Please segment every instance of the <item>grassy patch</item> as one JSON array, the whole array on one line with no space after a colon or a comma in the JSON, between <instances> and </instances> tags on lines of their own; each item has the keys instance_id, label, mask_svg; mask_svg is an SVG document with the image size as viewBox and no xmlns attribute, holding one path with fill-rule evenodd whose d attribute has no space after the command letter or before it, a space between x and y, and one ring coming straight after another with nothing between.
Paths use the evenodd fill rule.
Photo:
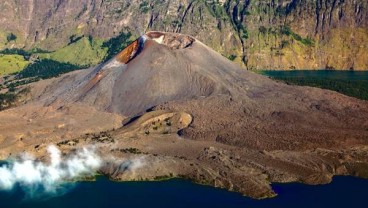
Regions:
<instances>
[{"instance_id":1,"label":"grassy patch","mask_svg":"<svg viewBox=\"0 0 368 208\"><path fill-rule=\"evenodd\" d=\"M43 53L38 55L42 59L51 59L59 62L68 63L75 65L87 67L89 66L96 65L102 61L106 55L107 49L102 47L103 41L99 40L95 40L89 37L83 37L73 41L68 45L54 52L50 53Z\"/></svg>"},{"instance_id":2,"label":"grassy patch","mask_svg":"<svg viewBox=\"0 0 368 208\"><path fill-rule=\"evenodd\" d=\"M4 48L6 46L7 42L7 37L6 39L7 35L5 32L1 31L1 29L0 29L0 49Z\"/></svg>"},{"instance_id":3,"label":"grassy patch","mask_svg":"<svg viewBox=\"0 0 368 208\"><path fill-rule=\"evenodd\" d=\"M0 75L5 75L18 72L24 69L29 63L22 55L6 54L0 54Z\"/></svg>"},{"instance_id":4,"label":"grassy patch","mask_svg":"<svg viewBox=\"0 0 368 208\"><path fill-rule=\"evenodd\" d=\"M281 34L288 36L290 36L304 45L310 46L314 45L314 41L312 39L308 38L304 38L302 37L298 34L292 31L290 27L288 26L282 26L280 30Z\"/></svg>"}]
</instances>

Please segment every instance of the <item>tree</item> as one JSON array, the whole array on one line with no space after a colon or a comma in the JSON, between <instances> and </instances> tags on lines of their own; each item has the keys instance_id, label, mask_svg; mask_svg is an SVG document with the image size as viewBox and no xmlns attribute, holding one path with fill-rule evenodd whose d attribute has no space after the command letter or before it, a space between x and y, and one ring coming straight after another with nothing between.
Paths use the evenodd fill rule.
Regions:
<instances>
[{"instance_id":1,"label":"tree","mask_svg":"<svg viewBox=\"0 0 368 208\"><path fill-rule=\"evenodd\" d=\"M8 42L13 41L15 41L17 39L16 35L15 35L12 33L11 33L7 35L7 40Z\"/></svg>"}]
</instances>

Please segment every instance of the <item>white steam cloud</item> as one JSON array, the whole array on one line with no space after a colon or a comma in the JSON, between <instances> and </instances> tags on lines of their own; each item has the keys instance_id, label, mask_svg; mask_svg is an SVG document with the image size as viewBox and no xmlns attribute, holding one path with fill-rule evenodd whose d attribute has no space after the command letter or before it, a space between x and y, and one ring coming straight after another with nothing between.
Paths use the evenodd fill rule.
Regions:
<instances>
[{"instance_id":1,"label":"white steam cloud","mask_svg":"<svg viewBox=\"0 0 368 208\"><path fill-rule=\"evenodd\" d=\"M54 146L49 146L47 150L50 157L50 162L48 163L39 162L30 156L24 155L21 159L0 167L0 190L11 190L18 185L30 195L34 192L38 192L58 194L62 188L63 182L72 180L78 178L90 176L93 176L102 164L101 158L95 153L94 149L85 148L77 150L76 153L66 158L62 157L60 150Z\"/></svg>"}]
</instances>

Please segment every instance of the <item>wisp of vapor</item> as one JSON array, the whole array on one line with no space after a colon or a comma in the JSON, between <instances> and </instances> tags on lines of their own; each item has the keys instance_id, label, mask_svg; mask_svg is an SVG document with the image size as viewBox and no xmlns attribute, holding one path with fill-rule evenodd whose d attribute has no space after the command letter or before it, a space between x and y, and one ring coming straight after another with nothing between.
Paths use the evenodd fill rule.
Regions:
<instances>
[{"instance_id":1,"label":"wisp of vapor","mask_svg":"<svg viewBox=\"0 0 368 208\"><path fill-rule=\"evenodd\" d=\"M64 182L83 177L93 176L102 164L102 160L95 152L93 148L85 148L77 150L74 154L70 155L66 158L62 157L60 150L56 146L52 145L47 148L50 158L50 162L48 163L36 161L35 159L29 156L25 155L20 159L0 167L0 190L10 190L19 185L27 194L31 194L36 191L46 193L57 194Z\"/></svg>"}]
</instances>

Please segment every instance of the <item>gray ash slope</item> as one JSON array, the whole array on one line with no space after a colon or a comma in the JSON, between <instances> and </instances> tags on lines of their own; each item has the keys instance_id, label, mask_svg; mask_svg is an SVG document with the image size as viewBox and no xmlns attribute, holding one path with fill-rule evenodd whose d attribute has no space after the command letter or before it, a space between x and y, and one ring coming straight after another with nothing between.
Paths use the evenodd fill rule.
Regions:
<instances>
[{"instance_id":1,"label":"gray ash slope","mask_svg":"<svg viewBox=\"0 0 368 208\"><path fill-rule=\"evenodd\" d=\"M264 77L247 71L223 57L198 41L184 35L192 41L180 47L179 35L170 33L161 33L166 38L149 38L145 42L142 50L137 54L126 64L119 61L119 55L111 60L94 68L66 75L54 82L52 87L42 92L41 100L47 105L61 106L76 102L82 102L99 108L99 109L121 114L125 116L135 116L150 108L169 101L194 99L219 94L235 95L244 94L244 98L252 94L264 85L274 85L272 81ZM170 42L160 44L159 41ZM179 45L175 45L178 39Z\"/></svg>"}]
</instances>

